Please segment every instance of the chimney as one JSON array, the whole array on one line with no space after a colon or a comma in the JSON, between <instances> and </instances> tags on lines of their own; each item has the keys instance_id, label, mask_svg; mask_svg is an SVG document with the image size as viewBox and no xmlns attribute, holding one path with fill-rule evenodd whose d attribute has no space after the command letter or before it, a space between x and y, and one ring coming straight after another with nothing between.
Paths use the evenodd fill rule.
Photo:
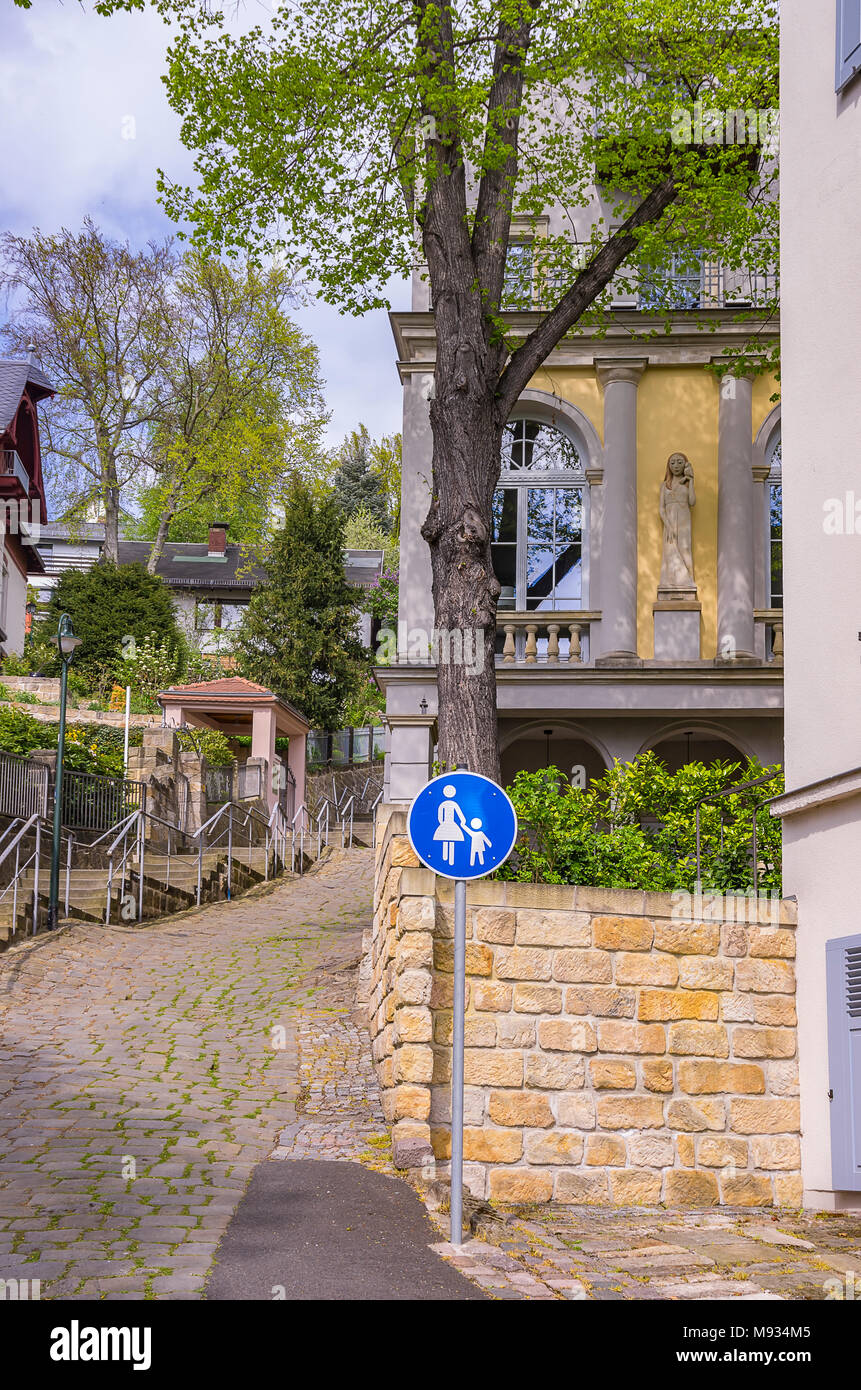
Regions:
<instances>
[{"instance_id":1,"label":"chimney","mask_svg":"<svg viewBox=\"0 0 861 1390\"><path fill-rule=\"evenodd\" d=\"M208 551L209 557L223 557L226 551L227 535L227 528L224 523L212 522L209 527Z\"/></svg>"}]
</instances>

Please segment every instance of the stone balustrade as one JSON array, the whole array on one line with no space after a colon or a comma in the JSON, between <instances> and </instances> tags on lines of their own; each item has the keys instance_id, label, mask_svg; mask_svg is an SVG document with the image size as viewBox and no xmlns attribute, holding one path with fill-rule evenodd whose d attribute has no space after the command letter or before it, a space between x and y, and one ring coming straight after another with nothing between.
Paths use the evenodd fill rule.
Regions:
<instances>
[{"instance_id":1,"label":"stone balustrade","mask_svg":"<svg viewBox=\"0 0 861 1390\"><path fill-rule=\"evenodd\" d=\"M782 609L760 609L753 611L756 624L763 624L771 632L770 655L767 659L773 662L782 664L784 655L784 614Z\"/></svg>"},{"instance_id":2,"label":"stone balustrade","mask_svg":"<svg viewBox=\"0 0 861 1390\"><path fill-rule=\"evenodd\" d=\"M583 663L582 637L589 632L591 623L600 620L600 612L564 611L517 612L500 610L497 616L497 629L505 634L501 664L554 665Z\"/></svg>"}]
</instances>

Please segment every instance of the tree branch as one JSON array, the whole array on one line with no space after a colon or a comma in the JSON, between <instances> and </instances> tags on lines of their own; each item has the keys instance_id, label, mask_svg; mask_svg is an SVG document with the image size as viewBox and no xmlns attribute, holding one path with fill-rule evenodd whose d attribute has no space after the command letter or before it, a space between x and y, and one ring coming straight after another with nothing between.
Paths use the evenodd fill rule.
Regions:
<instances>
[{"instance_id":1,"label":"tree branch","mask_svg":"<svg viewBox=\"0 0 861 1390\"><path fill-rule=\"evenodd\" d=\"M530 380L557 344L604 289L624 261L636 247L637 240L633 233L640 227L655 222L678 195L675 177L671 174L653 189L578 276L574 284L514 353L500 377L497 389L497 408L499 416L504 422Z\"/></svg>"},{"instance_id":2,"label":"tree branch","mask_svg":"<svg viewBox=\"0 0 861 1390\"><path fill-rule=\"evenodd\" d=\"M488 99L487 116L482 176L480 180L472 240L472 249L481 288L485 291L489 307L496 311L501 297L510 230L511 212L518 167L518 143L523 84L523 64L531 37L532 21L540 0L535 0L530 17L513 30L505 21L499 24L494 57L494 75ZM504 121L510 128L508 153L503 163L494 158L492 146L500 137L499 126L494 119L497 113L514 113L510 121Z\"/></svg>"}]
</instances>

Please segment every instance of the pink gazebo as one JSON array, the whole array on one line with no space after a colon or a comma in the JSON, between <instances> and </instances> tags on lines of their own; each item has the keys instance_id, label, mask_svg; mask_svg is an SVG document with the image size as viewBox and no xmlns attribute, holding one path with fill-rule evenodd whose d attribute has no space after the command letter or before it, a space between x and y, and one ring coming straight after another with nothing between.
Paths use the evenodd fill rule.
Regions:
<instances>
[{"instance_id":1,"label":"pink gazebo","mask_svg":"<svg viewBox=\"0 0 861 1390\"><path fill-rule=\"evenodd\" d=\"M291 704L267 688L239 676L231 676L204 682L175 686L160 692L157 698L163 709L166 727L191 726L218 730L227 736L251 734L251 759L265 764L263 777L264 795L270 809L278 798L271 773L276 760L275 741L278 736L289 738L288 766L295 780L295 808L299 808L305 800L306 739L311 725Z\"/></svg>"}]
</instances>

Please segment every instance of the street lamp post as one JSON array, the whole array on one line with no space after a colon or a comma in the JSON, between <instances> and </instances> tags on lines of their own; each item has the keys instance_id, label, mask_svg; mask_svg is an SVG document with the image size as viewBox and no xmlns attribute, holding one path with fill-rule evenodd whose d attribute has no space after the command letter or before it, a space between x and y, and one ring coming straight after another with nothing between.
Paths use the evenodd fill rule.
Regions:
<instances>
[{"instance_id":1,"label":"street lamp post","mask_svg":"<svg viewBox=\"0 0 861 1390\"><path fill-rule=\"evenodd\" d=\"M60 619L56 636L52 641L56 644L61 660L61 681L59 727L54 796L53 831L48 912L48 928L53 929L57 926L58 912L60 851L62 807L63 767L68 667L75 650L82 640L75 635L69 615L64 613Z\"/></svg>"}]
</instances>

